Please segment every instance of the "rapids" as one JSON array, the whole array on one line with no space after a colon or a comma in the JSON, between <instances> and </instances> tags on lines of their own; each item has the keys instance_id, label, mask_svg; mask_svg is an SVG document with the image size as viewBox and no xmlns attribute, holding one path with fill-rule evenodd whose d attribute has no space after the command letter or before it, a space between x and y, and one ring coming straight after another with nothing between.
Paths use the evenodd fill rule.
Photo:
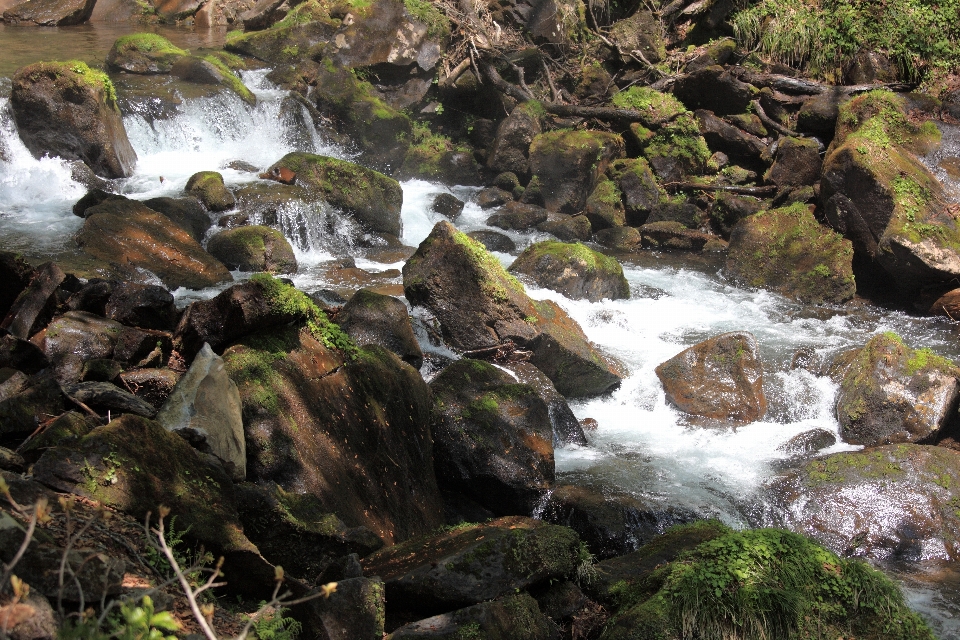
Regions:
<instances>
[{"instance_id":1,"label":"rapids","mask_svg":"<svg viewBox=\"0 0 960 640\"><path fill-rule=\"evenodd\" d=\"M585 484L635 496L651 504L681 508L737 526L755 526L762 486L787 456L778 448L793 436L813 428L839 429L834 413L835 385L828 379L790 366L794 353L801 348L811 350L822 362L882 331L896 331L913 347L927 346L944 356L960 360L956 324L945 320L913 317L857 302L841 307L808 307L770 293L740 288L724 278L721 259L649 252L622 259L632 293L630 300L595 303L568 300L551 291L530 287L532 297L557 301L580 323L591 340L625 363L631 373L619 389L602 397L571 404L578 418L595 418L600 426L588 435L588 447L567 446L556 451L558 482ZM294 149L349 158L344 152L327 143L317 131L304 131L280 115L283 95L258 71L243 74L260 103L253 109L231 95L185 100L174 116L164 120L129 113L123 120L139 158L134 176L114 183L118 191L137 199L179 194L190 175L199 170L219 170L232 189L257 180L256 175L225 167L239 159L262 169ZM698 429L667 404L653 368L683 349L710 336L735 329L753 332L760 345L770 408L763 421L736 428ZM56 158L34 159L19 141L8 107L9 79L0 77L0 246L35 259L50 259L72 250L71 237L83 223L69 209L86 190L71 178L70 165ZM330 287L323 264L353 254L359 267L377 271L400 268L402 263L380 263L353 248L335 211L306 212L292 207L282 215L281 227L295 248L302 269L293 279L301 289L312 291ZM905 585L912 605L922 612L944 638L960 635L960 574L931 566L887 566ZM435 194L447 191L469 202L457 225L464 230L485 229L486 213L470 201L475 188L450 188L413 179L404 183L403 241L416 247L441 217L428 208ZM216 290L197 292L177 291L178 305L216 294ZM508 232L520 249L543 236ZM514 256L496 254L506 266ZM839 442L831 451L854 448ZM9 34L0 30L0 47ZM429 351L444 351L424 343Z\"/></svg>"}]
</instances>

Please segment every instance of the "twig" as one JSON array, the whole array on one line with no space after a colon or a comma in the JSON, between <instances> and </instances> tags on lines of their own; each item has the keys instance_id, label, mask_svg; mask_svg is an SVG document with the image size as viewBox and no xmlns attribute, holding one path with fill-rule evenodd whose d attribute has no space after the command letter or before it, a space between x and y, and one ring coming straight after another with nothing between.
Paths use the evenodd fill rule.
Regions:
<instances>
[{"instance_id":1,"label":"twig","mask_svg":"<svg viewBox=\"0 0 960 640\"><path fill-rule=\"evenodd\" d=\"M457 65L438 83L440 88L447 88L452 86L459 78L471 65L471 59L469 55Z\"/></svg>"},{"instance_id":2,"label":"twig","mask_svg":"<svg viewBox=\"0 0 960 640\"><path fill-rule=\"evenodd\" d=\"M752 100L750 103L753 107L760 120L766 125L772 128L781 134L790 137L801 137L800 134L785 127L778 123L767 115L760 104L759 100Z\"/></svg>"},{"instance_id":3,"label":"twig","mask_svg":"<svg viewBox=\"0 0 960 640\"><path fill-rule=\"evenodd\" d=\"M777 193L778 188L774 185L754 187L719 185L707 185L689 182L673 182L662 185L666 188L672 188L684 190L721 191L744 195L764 196Z\"/></svg>"}]
</instances>

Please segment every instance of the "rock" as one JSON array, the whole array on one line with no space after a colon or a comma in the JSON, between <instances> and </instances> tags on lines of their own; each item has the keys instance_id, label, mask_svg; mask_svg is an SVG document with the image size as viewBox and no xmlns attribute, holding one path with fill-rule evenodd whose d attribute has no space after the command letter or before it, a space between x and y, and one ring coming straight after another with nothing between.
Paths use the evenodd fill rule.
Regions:
<instances>
[{"instance_id":1,"label":"rock","mask_svg":"<svg viewBox=\"0 0 960 640\"><path fill-rule=\"evenodd\" d=\"M139 74L164 74L169 73L176 62L188 52L175 46L162 36L152 33L137 33L120 37L115 41L108 54L106 61L108 66L113 70Z\"/></svg>"},{"instance_id":2,"label":"rock","mask_svg":"<svg viewBox=\"0 0 960 640\"><path fill-rule=\"evenodd\" d=\"M465 203L455 196L448 193L441 193L435 197L431 205L431 210L444 216L451 220L456 220L462 212L465 205Z\"/></svg>"},{"instance_id":3,"label":"rock","mask_svg":"<svg viewBox=\"0 0 960 640\"><path fill-rule=\"evenodd\" d=\"M481 244L486 250L503 253L511 253L516 251L516 245L510 237L502 233L493 231L481 230L469 232L467 235Z\"/></svg>"},{"instance_id":4,"label":"rock","mask_svg":"<svg viewBox=\"0 0 960 640\"><path fill-rule=\"evenodd\" d=\"M510 192L498 187L488 187L478 192L474 199L477 205L482 209L487 209L500 206L513 201L513 197Z\"/></svg>"},{"instance_id":5,"label":"rock","mask_svg":"<svg viewBox=\"0 0 960 640\"><path fill-rule=\"evenodd\" d=\"M178 315L173 295L162 287L155 285L144 285L128 282L119 282L113 288L105 305L103 316L126 325L148 329L167 330L172 328L176 322Z\"/></svg>"},{"instance_id":6,"label":"rock","mask_svg":"<svg viewBox=\"0 0 960 640\"><path fill-rule=\"evenodd\" d=\"M129 413L145 417L151 418L156 414L156 410L148 403L108 382L82 382L74 384L64 384L62 388L65 395L69 398L98 409L102 412L113 411L119 413Z\"/></svg>"},{"instance_id":7,"label":"rock","mask_svg":"<svg viewBox=\"0 0 960 640\"><path fill-rule=\"evenodd\" d=\"M646 219L646 224L668 222L677 223L689 229L695 229L699 227L702 221L702 211L693 203L681 197L672 199L665 199L655 206Z\"/></svg>"},{"instance_id":8,"label":"rock","mask_svg":"<svg viewBox=\"0 0 960 640\"><path fill-rule=\"evenodd\" d=\"M700 130L710 149L723 152L736 161L749 165L755 165L759 164L767 149L767 145L763 141L735 126L729 124L709 111L700 109L695 112Z\"/></svg>"},{"instance_id":9,"label":"rock","mask_svg":"<svg viewBox=\"0 0 960 640\"><path fill-rule=\"evenodd\" d=\"M197 197L204 206L211 211L220 212L232 209L236 203L235 196L225 187L221 173L212 171L204 171L193 174L188 180L185 187L186 193Z\"/></svg>"},{"instance_id":10,"label":"rock","mask_svg":"<svg viewBox=\"0 0 960 640\"><path fill-rule=\"evenodd\" d=\"M659 203L662 192L646 160L640 158L616 160L611 166L609 170L611 177L619 189L625 211L626 224L633 226L639 226L646 222L650 213Z\"/></svg>"},{"instance_id":11,"label":"rock","mask_svg":"<svg viewBox=\"0 0 960 640\"><path fill-rule=\"evenodd\" d=\"M120 323L85 312L69 311L51 322L43 334L41 346L61 385L78 382L85 361L96 358L111 358L122 330Z\"/></svg>"},{"instance_id":12,"label":"rock","mask_svg":"<svg viewBox=\"0 0 960 640\"><path fill-rule=\"evenodd\" d=\"M85 253L107 262L117 262L130 268L144 269L154 274L170 289L182 287L199 289L232 280L232 276L222 264L207 253L188 233L177 226L168 218L135 201L108 200L88 210L84 225L74 238Z\"/></svg>"},{"instance_id":13,"label":"rock","mask_svg":"<svg viewBox=\"0 0 960 640\"><path fill-rule=\"evenodd\" d=\"M953 289L939 297L930 307L927 313L931 315L944 315L951 318L955 318L960 317L960 289Z\"/></svg>"},{"instance_id":14,"label":"rock","mask_svg":"<svg viewBox=\"0 0 960 640\"><path fill-rule=\"evenodd\" d=\"M553 430L553 442L555 446L564 446L570 444L584 446L588 444L580 423L570 408L566 400L556 389L551 381L544 373L528 362L516 361L506 363L505 367L512 371L519 381L534 388L547 405L549 415Z\"/></svg>"},{"instance_id":15,"label":"rock","mask_svg":"<svg viewBox=\"0 0 960 640\"><path fill-rule=\"evenodd\" d=\"M238 188L234 193L237 200L237 208L245 220L243 224L250 220L269 226L279 226L284 216L289 210L291 206L308 208L314 203L315 199L304 187L292 184L276 183L253 183ZM271 180L282 173L290 170L281 167L274 175L265 173L260 176L269 176ZM224 220L228 216L224 216L219 222L219 226L224 226Z\"/></svg>"},{"instance_id":16,"label":"rock","mask_svg":"<svg viewBox=\"0 0 960 640\"><path fill-rule=\"evenodd\" d=\"M396 298L379 294L367 289L359 289L342 308L337 317L337 323L353 340L357 345L376 344L390 350L407 363L419 370L423 363L423 353L415 336L406 305Z\"/></svg>"},{"instance_id":17,"label":"rock","mask_svg":"<svg viewBox=\"0 0 960 640\"><path fill-rule=\"evenodd\" d=\"M708 43L704 51L695 58L687 63L685 70L688 73L696 71L714 65L725 65L736 50L737 44L733 38L721 38L721 39Z\"/></svg>"},{"instance_id":18,"label":"rock","mask_svg":"<svg viewBox=\"0 0 960 640\"><path fill-rule=\"evenodd\" d=\"M707 67L681 77L675 82L672 90L673 94L690 110L706 109L719 116L746 112L750 101L759 97L759 91L754 87L739 80L719 65Z\"/></svg>"},{"instance_id":19,"label":"rock","mask_svg":"<svg viewBox=\"0 0 960 640\"><path fill-rule=\"evenodd\" d=\"M583 245L545 241L529 245L510 267L510 272L527 276L540 286L557 291L572 299L586 299L592 302L598 302L605 298L613 300L629 298L629 286L624 276L622 267L615 259L594 251Z\"/></svg>"},{"instance_id":20,"label":"rock","mask_svg":"<svg viewBox=\"0 0 960 640\"><path fill-rule=\"evenodd\" d=\"M832 446L837 442L836 436L830 431L820 428L810 430L800 433L778 447L779 450L792 455L808 455Z\"/></svg>"},{"instance_id":21,"label":"rock","mask_svg":"<svg viewBox=\"0 0 960 640\"><path fill-rule=\"evenodd\" d=\"M682 180L684 176L702 174L706 169L711 153L701 133L695 117L690 113L683 113L661 127L652 135L645 138L642 144L643 154L653 171L662 182L673 182Z\"/></svg>"},{"instance_id":22,"label":"rock","mask_svg":"<svg viewBox=\"0 0 960 640\"><path fill-rule=\"evenodd\" d=\"M578 213L584 209L588 195L594 190L599 178L613 160L624 157L624 140L618 135L594 131L559 130L540 134L535 137L530 147L530 169L538 177L544 196L545 206L548 210L563 213Z\"/></svg>"},{"instance_id":23,"label":"rock","mask_svg":"<svg viewBox=\"0 0 960 640\"><path fill-rule=\"evenodd\" d=\"M618 251L629 251L635 249L641 244L642 238L640 232L635 227L615 227L613 228L603 229L597 232L594 237L596 242L602 246Z\"/></svg>"},{"instance_id":24,"label":"rock","mask_svg":"<svg viewBox=\"0 0 960 640\"><path fill-rule=\"evenodd\" d=\"M542 132L541 120L546 114L538 111L535 103L525 102L514 108L508 117L501 121L497 129L496 135L487 160L487 167L496 172L512 172L519 176L530 176L529 151L533 139Z\"/></svg>"},{"instance_id":25,"label":"rock","mask_svg":"<svg viewBox=\"0 0 960 640\"><path fill-rule=\"evenodd\" d=\"M402 190L398 182L380 173L343 160L305 153L289 153L267 170L286 168L297 174L297 182L356 220L370 231L401 235L400 211L403 198Z\"/></svg>"},{"instance_id":26,"label":"rock","mask_svg":"<svg viewBox=\"0 0 960 640\"><path fill-rule=\"evenodd\" d=\"M3 20L9 24L17 25L25 23L43 26L68 26L81 24L87 21L93 13L96 0L29 0L12 6L3 12Z\"/></svg>"},{"instance_id":27,"label":"rock","mask_svg":"<svg viewBox=\"0 0 960 640\"><path fill-rule=\"evenodd\" d=\"M50 640L57 637L61 626L59 619L46 597L38 593L30 593L15 604L8 604L0 610L0 617L3 621L5 632L11 640Z\"/></svg>"},{"instance_id":28,"label":"rock","mask_svg":"<svg viewBox=\"0 0 960 640\"><path fill-rule=\"evenodd\" d=\"M594 231L606 228L623 226L627 223L622 200L622 195L614 182L604 176L600 178L593 190L586 200L585 213L591 224Z\"/></svg>"},{"instance_id":29,"label":"rock","mask_svg":"<svg viewBox=\"0 0 960 640\"><path fill-rule=\"evenodd\" d=\"M533 352L531 363L541 369L554 383L558 391L568 397L594 395L605 391L618 383L621 377L617 365L605 359L587 339L578 325L561 309L550 301L537 302L530 299L519 282L505 271L498 261L478 244L446 222L440 222L405 265L403 271L405 294L410 303L428 307L438 319L444 336L453 347L464 351L495 346L508 339Z\"/></svg>"},{"instance_id":30,"label":"rock","mask_svg":"<svg viewBox=\"0 0 960 640\"><path fill-rule=\"evenodd\" d=\"M825 140L831 139L835 131L841 105L850 100L850 94L846 93L841 87L834 87L829 91L806 99L797 114L797 130L811 133Z\"/></svg>"},{"instance_id":31,"label":"rock","mask_svg":"<svg viewBox=\"0 0 960 640\"><path fill-rule=\"evenodd\" d=\"M676 250L699 252L704 251L710 243L723 243L713 235L689 228L679 222L673 221L657 221L643 225L638 229L641 239L641 243L644 248Z\"/></svg>"},{"instance_id":32,"label":"rock","mask_svg":"<svg viewBox=\"0 0 960 640\"><path fill-rule=\"evenodd\" d=\"M889 58L880 52L860 49L853 58L845 77L845 84L855 85L885 83L895 83L900 79L896 64Z\"/></svg>"},{"instance_id":33,"label":"rock","mask_svg":"<svg viewBox=\"0 0 960 640\"><path fill-rule=\"evenodd\" d=\"M245 32L251 32L266 29L283 19L291 10L291 3L287 0L259 0L251 7L240 14L240 18Z\"/></svg>"},{"instance_id":34,"label":"rock","mask_svg":"<svg viewBox=\"0 0 960 640\"><path fill-rule=\"evenodd\" d=\"M75 411L67 411L56 418L34 437L24 443L18 450L28 462L33 463L48 449L63 445L68 445L89 433L94 428L100 425L99 421L89 416L80 414Z\"/></svg>"},{"instance_id":35,"label":"rock","mask_svg":"<svg viewBox=\"0 0 960 640\"><path fill-rule=\"evenodd\" d=\"M111 382L117 378L122 370L122 363L109 359L94 359L85 361L81 370L80 382Z\"/></svg>"},{"instance_id":36,"label":"rock","mask_svg":"<svg viewBox=\"0 0 960 640\"><path fill-rule=\"evenodd\" d=\"M310 578L311 582L332 563L350 554L365 556L381 548L384 542L366 527L349 528L334 514L325 511L313 495L285 491L273 482L259 486L248 482L237 486L238 509L245 533L257 546L268 560L283 567L294 576ZM331 580L339 580L346 576L337 576ZM319 585L327 580L317 579Z\"/></svg>"},{"instance_id":37,"label":"rock","mask_svg":"<svg viewBox=\"0 0 960 640\"><path fill-rule=\"evenodd\" d=\"M776 478L771 484L770 493L783 518L782 526L819 538L828 547L844 555L915 562L936 559L956 559L960 554L957 542L960 520L950 504L956 499L955 487L960 486L960 454L947 448L912 444L893 444L859 451L836 453L807 462L797 470Z\"/></svg>"},{"instance_id":38,"label":"rock","mask_svg":"<svg viewBox=\"0 0 960 640\"><path fill-rule=\"evenodd\" d=\"M166 197L158 197L143 201L144 205L157 212L169 218L180 227L189 233L191 237L199 243L202 243L208 230L212 225L210 217L195 197L176 198Z\"/></svg>"},{"instance_id":39,"label":"rock","mask_svg":"<svg viewBox=\"0 0 960 640\"><path fill-rule=\"evenodd\" d=\"M113 358L120 363L137 367L159 366L170 359L172 348L172 337L169 332L123 326L114 349Z\"/></svg>"},{"instance_id":40,"label":"rock","mask_svg":"<svg viewBox=\"0 0 960 640\"><path fill-rule=\"evenodd\" d=\"M216 55L206 55L202 57L188 56L182 57L175 62L169 73L174 76L186 82L202 85L210 85L221 86L235 93L238 97L251 106L256 106L256 96L245 86L240 78Z\"/></svg>"},{"instance_id":41,"label":"rock","mask_svg":"<svg viewBox=\"0 0 960 640\"><path fill-rule=\"evenodd\" d=\"M124 196L112 193L99 188L94 188L89 190L73 205L72 210L75 215L82 218L86 218L86 210L100 204L109 199L113 199L130 200Z\"/></svg>"},{"instance_id":42,"label":"rock","mask_svg":"<svg viewBox=\"0 0 960 640\"><path fill-rule=\"evenodd\" d=\"M862 348L841 354L831 367L830 374L840 385L837 401L837 417L840 424L840 435L846 442L870 446L900 442L927 442L940 436L955 413L960 391L956 377L960 372L951 361L936 355L929 349L910 350L896 334L886 333L875 336Z\"/></svg>"},{"instance_id":43,"label":"rock","mask_svg":"<svg viewBox=\"0 0 960 640\"><path fill-rule=\"evenodd\" d=\"M74 311L83 311L97 315L104 316L107 302L117 284L115 281L96 278L92 278L66 300L66 307Z\"/></svg>"},{"instance_id":44,"label":"rock","mask_svg":"<svg viewBox=\"0 0 960 640\"><path fill-rule=\"evenodd\" d=\"M553 432L547 405L532 387L518 383L511 375L483 361L462 358L448 366L431 383L436 414L433 432L435 453L434 462L438 485L446 490L462 492L497 515L521 515L531 513L539 500L554 482Z\"/></svg>"},{"instance_id":45,"label":"rock","mask_svg":"<svg viewBox=\"0 0 960 640\"><path fill-rule=\"evenodd\" d=\"M33 272L29 283L17 296L0 325L0 329L5 329L10 335L26 340L44 327L52 318L57 305L56 291L67 277L57 264L50 262L37 267Z\"/></svg>"},{"instance_id":46,"label":"rock","mask_svg":"<svg viewBox=\"0 0 960 640\"><path fill-rule=\"evenodd\" d=\"M452 186L461 185L478 185L482 183L477 162L468 146L461 144L456 145L448 139L442 136L431 134L427 137L410 145L400 167L393 175L399 180L420 179Z\"/></svg>"},{"instance_id":47,"label":"rock","mask_svg":"<svg viewBox=\"0 0 960 640\"><path fill-rule=\"evenodd\" d=\"M333 640L380 640L384 638L385 612L385 597L384 584L377 578L356 577L338 581L336 591L328 598L314 599L307 604L311 619L321 621L323 637Z\"/></svg>"},{"instance_id":48,"label":"rock","mask_svg":"<svg viewBox=\"0 0 960 640\"><path fill-rule=\"evenodd\" d=\"M547 221L541 223L536 227L540 231L552 234L560 240L566 242L584 241L590 239L592 230L591 224L587 217L583 215L572 216L567 214L554 213L549 215Z\"/></svg>"},{"instance_id":49,"label":"rock","mask_svg":"<svg viewBox=\"0 0 960 640\"><path fill-rule=\"evenodd\" d=\"M19 254L6 251L0 251L0 314L6 316L11 306L18 296L28 285L34 270Z\"/></svg>"},{"instance_id":50,"label":"rock","mask_svg":"<svg viewBox=\"0 0 960 640\"><path fill-rule=\"evenodd\" d=\"M9 367L30 375L34 374L47 367L49 363L43 350L30 342L8 334L0 337L0 369Z\"/></svg>"},{"instance_id":51,"label":"rock","mask_svg":"<svg viewBox=\"0 0 960 640\"><path fill-rule=\"evenodd\" d=\"M240 227L219 232L208 241L207 251L230 269L245 271L280 273L296 273L298 265L292 248L282 233L269 227L256 225Z\"/></svg>"},{"instance_id":52,"label":"rock","mask_svg":"<svg viewBox=\"0 0 960 640\"><path fill-rule=\"evenodd\" d=\"M203 346L186 373L178 382L167 401L156 414L156 421L166 429L178 434L199 450L217 457L233 480L240 481L246 477L246 449L241 412L240 395L236 385L226 373L222 358L214 354L208 343Z\"/></svg>"},{"instance_id":53,"label":"rock","mask_svg":"<svg viewBox=\"0 0 960 640\"><path fill-rule=\"evenodd\" d=\"M82 160L98 175L108 178L130 177L138 157L130 144L117 107L113 85L104 73L92 70L83 63L40 62L19 69L13 80L10 102L20 138L33 155L38 158L44 155L58 156L67 160Z\"/></svg>"},{"instance_id":54,"label":"rock","mask_svg":"<svg viewBox=\"0 0 960 640\"><path fill-rule=\"evenodd\" d=\"M288 20L265 30L250 30L246 33L233 35L225 41L224 47L226 51L254 58L268 63L283 64L294 62L304 53L319 45L322 46L329 41L337 29L338 23L320 15L310 15L310 11L317 8L317 3L302 2L287 15Z\"/></svg>"},{"instance_id":55,"label":"rock","mask_svg":"<svg viewBox=\"0 0 960 640\"><path fill-rule=\"evenodd\" d=\"M765 413L767 404L763 389L763 377L756 339L747 332L730 332L711 338L685 350L657 367L656 373L662 384L668 401L683 412L709 419L743 424L759 420Z\"/></svg>"},{"instance_id":56,"label":"rock","mask_svg":"<svg viewBox=\"0 0 960 640\"><path fill-rule=\"evenodd\" d=\"M796 204L788 207L755 214L740 220L731 231L727 268L731 273L751 286L768 288L781 294L804 302L818 304L844 302L852 298L856 290L852 266L853 250L850 242L835 232L819 224L806 204Z\"/></svg>"},{"instance_id":57,"label":"rock","mask_svg":"<svg viewBox=\"0 0 960 640\"><path fill-rule=\"evenodd\" d=\"M18 473L24 473L27 469L27 465L25 459L18 453L4 447L0 447L0 469L11 472Z\"/></svg>"},{"instance_id":58,"label":"rock","mask_svg":"<svg viewBox=\"0 0 960 640\"><path fill-rule=\"evenodd\" d=\"M814 184L819 179L822 165L817 141L807 138L796 138L786 137L780 139L773 164L763 177L766 182L774 184L780 188Z\"/></svg>"},{"instance_id":59,"label":"rock","mask_svg":"<svg viewBox=\"0 0 960 640\"><path fill-rule=\"evenodd\" d=\"M330 322L317 325L317 338L308 331L290 327L249 336L223 352L227 370L240 389L247 446L247 477L254 482L274 481L288 491L309 492L321 502L324 511L336 513L349 527L366 526L389 544L433 529L441 523L441 502L432 468L429 390L417 371L385 349L371 345L359 350ZM333 348L334 343L351 350L349 355ZM318 309L313 323L322 323Z\"/></svg>"},{"instance_id":60,"label":"rock","mask_svg":"<svg viewBox=\"0 0 960 640\"><path fill-rule=\"evenodd\" d=\"M487 225L509 230L527 230L544 222L548 219L548 214L545 208L534 205L509 201L487 220Z\"/></svg>"},{"instance_id":61,"label":"rock","mask_svg":"<svg viewBox=\"0 0 960 640\"><path fill-rule=\"evenodd\" d=\"M466 634L483 634L478 637L493 640L550 640L557 637L557 626L541 612L536 600L526 593L518 593L429 618L405 625L386 636L384 640L396 640L424 638L440 639L470 637Z\"/></svg>"},{"instance_id":62,"label":"rock","mask_svg":"<svg viewBox=\"0 0 960 640\"><path fill-rule=\"evenodd\" d=\"M119 377L127 387L131 389L136 396L143 399L159 410L167 400L179 380L181 374L167 368L146 368L122 372Z\"/></svg>"},{"instance_id":63,"label":"rock","mask_svg":"<svg viewBox=\"0 0 960 640\"><path fill-rule=\"evenodd\" d=\"M666 52L659 20L652 12L646 9L640 9L628 18L615 22L608 33L608 37L619 46L620 50L626 52L639 50L650 63L654 64L666 58Z\"/></svg>"},{"instance_id":64,"label":"rock","mask_svg":"<svg viewBox=\"0 0 960 640\"><path fill-rule=\"evenodd\" d=\"M732 230L739 221L760 211L768 209L765 202L752 197L721 192L717 192L711 214L711 219L723 237L729 239Z\"/></svg>"},{"instance_id":65,"label":"rock","mask_svg":"<svg viewBox=\"0 0 960 640\"><path fill-rule=\"evenodd\" d=\"M468 606L515 592L529 586L572 575L579 564L579 537L571 529L545 523L525 517L511 516L481 524L469 525L385 548L363 559L362 563L365 575L378 575L384 580L388 594L388 616L395 610L430 615L460 607Z\"/></svg>"}]
</instances>

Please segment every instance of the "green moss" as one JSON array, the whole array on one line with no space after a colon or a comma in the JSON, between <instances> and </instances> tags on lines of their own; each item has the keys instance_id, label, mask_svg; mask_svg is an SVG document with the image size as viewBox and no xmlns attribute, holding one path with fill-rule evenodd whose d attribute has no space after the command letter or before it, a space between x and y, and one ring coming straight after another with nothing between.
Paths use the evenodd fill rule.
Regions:
<instances>
[{"instance_id":1,"label":"green moss","mask_svg":"<svg viewBox=\"0 0 960 640\"><path fill-rule=\"evenodd\" d=\"M431 38L436 39L445 39L449 37L451 29L451 24L448 18L432 3L426 0L404 0L404 5L409 15L416 19L428 27L427 35Z\"/></svg>"},{"instance_id":2,"label":"green moss","mask_svg":"<svg viewBox=\"0 0 960 640\"><path fill-rule=\"evenodd\" d=\"M588 270L606 273L622 274L622 267L616 259L593 250L580 243L565 243L557 241L542 241L529 246L523 253L530 258L535 261L541 256L549 255L554 257L558 260L565 262L575 261L585 265Z\"/></svg>"},{"instance_id":3,"label":"green moss","mask_svg":"<svg viewBox=\"0 0 960 640\"><path fill-rule=\"evenodd\" d=\"M672 157L678 159L686 171L696 173L702 172L711 154L692 114L684 113L662 127L651 137L644 150L644 154L647 158L658 157Z\"/></svg>"},{"instance_id":4,"label":"green moss","mask_svg":"<svg viewBox=\"0 0 960 640\"><path fill-rule=\"evenodd\" d=\"M64 63L40 63L44 64L61 65L67 67L71 71L78 76L80 81L96 89L100 89L104 92L106 103L114 108L117 108L116 100L117 96L115 88L112 82L106 73L100 70L91 69L86 63L76 60L71 60Z\"/></svg>"},{"instance_id":5,"label":"green moss","mask_svg":"<svg viewBox=\"0 0 960 640\"><path fill-rule=\"evenodd\" d=\"M207 55L201 58L216 67L223 77L224 83L242 99L249 104L256 106L256 98L252 92L248 89L240 79L219 57L212 55Z\"/></svg>"},{"instance_id":6,"label":"green moss","mask_svg":"<svg viewBox=\"0 0 960 640\"><path fill-rule=\"evenodd\" d=\"M113 46L118 52L123 53L131 51L137 51L159 55L171 54L176 55L188 55L187 51L175 46L167 39L157 34L151 33L137 33L119 37Z\"/></svg>"},{"instance_id":7,"label":"green moss","mask_svg":"<svg viewBox=\"0 0 960 640\"><path fill-rule=\"evenodd\" d=\"M934 353L931 349L925 347L913 351L912 355L908 359L905 366L907 374L912 376L921 371L928 370L934 370L952 372L956 370L954 363L950 360Z\"/></svg>"},{"instance_id":8,"label":"green moss","mask_svg":"<svg viewBox=\"0 0 960 640\"><path fill-rule=\"evenodd\" d=\"M622 109L633 109L645 115L644 124L651 125L658 125L671 120L681 114L688 112L682 103L670 94L663 93L650 88L634 85L618 93L612 99L612 104L616 107Z\"/></svg>"},{"instance_id":9,"label":"green moss","mask_svg":"<svg viewBox=\"0 0 960 640\"><path fill-rule=\"evenodd\" d=\"M543 121L549 115L543 106L541 102L534 100L530 100L523 103L517 108L520 109L531 117L539 121Z\"/></svg>"},{"instance_id":10,"label":"green moss","mask_svg":"<svg viewBox=\"0 0 960 640\"><path fill-rule=\"evenodd\" d=\"M482 244L460 231L456 231L452 239L464 249L469 257L479 268L485 279L480 284L482 290L496 301L502 303L508 302L510 298L509 288L516 293L525 294L525 290L522 284L513 276L506 271L498 259L488 252Z\"/></svg>"}]
</instances>

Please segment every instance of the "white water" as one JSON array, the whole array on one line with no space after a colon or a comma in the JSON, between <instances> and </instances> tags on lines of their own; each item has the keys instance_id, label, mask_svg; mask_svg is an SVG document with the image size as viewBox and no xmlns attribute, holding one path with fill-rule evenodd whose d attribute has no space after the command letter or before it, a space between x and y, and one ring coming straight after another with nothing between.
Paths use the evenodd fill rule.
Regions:
<instances>
[{"instance_id":1,"label":"white water","mask_svg":"<svg viewBox=\"0 0 960 640\"><path fill-rule=\"evenodd\" d=\"M663 506L683 507L700 514L716 516L735 526L746 525L758 489L784 454L778 448L795 435L816 427L838 432L833 407L836 388L828 379L789 367L793 354L801 347L812 348L823 362L844 349L861 345L877 332L896 331L913 347L926 346L948 357L958 357L955 326L937 319L919 319L870 307L808 308L769 293L732 287L711 265L697 266L696 259L647 253L624 265L633 295L629 300L597 303L568 300L551 291L529 288L532 297L555 299L581 324L589 338L625 364L630 373L619 389L604 397L572 404L578 418L593 417L600 423L586 447L569 446L556 452L560 481L601 484ZM117 182L117 188L130 197L178 196L190 175L201 170L219 169L231 188L258 180L255 174L224 168L229 161L242 160L263 169L294 149L344 157L312 131L298 131L280 116L281 92L269 86L260 72L243 77L260 100L255 110L230 95L185 101L177 117L150 122L138 114L125 117L125 124L139 159L134 177ZM752 331L760 346L770 410L762 421L734 429L706 429L688 425L681 414L667 405L653 368L683 349L710 336L733 330ZM82 222L69 209L85 190L71 179L69 165L57 159L34 160L19 141L4 99L0 98L0 167L0 235L4 249L32 246L35 252L66 247ZM294 244L301 267L294 282L307 291L325 287L323 262L352 251L345 223L332 211L300 210L292 204L279 225ZM469 201L475 190L467 187L450 189L420 181L404 182L403 241L415 247L441 218L428 207L436 194L446 190L469 202L457 225L466 231L485 228L486 213ZM948 616L935 591L911 590L913 601L930 615ZM216 290L178 293L179 304L215 294ZM358 255L359 267L380 270L403 266L377 263ZM542 237L508 233L520 248ZM497 254L506 265L514 256Z\"/></svg>"}]
</instances>

